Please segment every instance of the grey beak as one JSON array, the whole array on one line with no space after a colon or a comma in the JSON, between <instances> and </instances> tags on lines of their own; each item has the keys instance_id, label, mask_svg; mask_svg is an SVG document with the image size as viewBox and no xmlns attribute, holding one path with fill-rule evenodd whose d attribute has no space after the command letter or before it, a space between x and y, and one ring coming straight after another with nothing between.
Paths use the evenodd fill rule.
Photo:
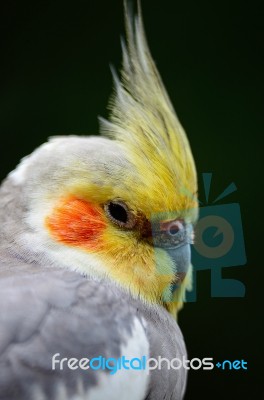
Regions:
<instances>
[{"instance_id":1,"label":"grey beak","mask_svg":"<svg viewBox=\"0 0 264 400\"><path fill-rule=\"evenodd\" d=\"M186 275L190 266L191 260L191 250L190 245L191 244L188 243L184 244L179 247L167 249L166 250L172 259L174 263L177 276L177 282L182 282Z\"/></svg>"}]
</instances>

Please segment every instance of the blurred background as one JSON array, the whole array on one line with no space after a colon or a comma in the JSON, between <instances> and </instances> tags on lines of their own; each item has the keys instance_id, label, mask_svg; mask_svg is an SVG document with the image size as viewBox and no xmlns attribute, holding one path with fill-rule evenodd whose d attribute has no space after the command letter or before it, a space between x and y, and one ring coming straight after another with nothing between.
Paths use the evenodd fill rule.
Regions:
<instances>
[{"instance_id":1,"label":"blurred background","mask_svg":"<svg viewBox=\"0 0 264 400\"><path fill-rule=\"evenodd\" d=\"M239 189L217 204L240 203L248 264L223 269L223 277L241 280L247 289L245 298L212 298L210 291L210 270L197 272L197 302L186 304L178 319L184 334L190 358L212 357L216 360L247 360L248 370L221 371L190 371L186 399L203 398L248 399L253 397L260 382L262 348L261 320L263 316L263 266L261 246L257 241L262 235L262 210L257 213L257 206L262 205L263 177L262 137L263 131L263 25L261 2L234 0L211 1L143 0L142 5L146 31L152 53L179 117L188 134L196 162L200 181L200 199L205 200L201 176L202 172L212 172L213 176L209 200L209 204L233 181ZM120 67L121 55L119 36L123 31L123 9L121 0L102 1L88 0L18 1L1 2L0 20L1 39L0 144L0 181L18 164L19 160L53 135L81 135L98 133L97 115L107 116L106 108L112 85L109 62Z\"/></svg>"}]
</instances>

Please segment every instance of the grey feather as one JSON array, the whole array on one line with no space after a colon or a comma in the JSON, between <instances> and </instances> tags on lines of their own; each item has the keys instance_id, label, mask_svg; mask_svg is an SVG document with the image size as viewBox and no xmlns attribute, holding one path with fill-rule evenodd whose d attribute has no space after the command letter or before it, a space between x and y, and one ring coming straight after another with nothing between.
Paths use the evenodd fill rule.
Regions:
<instances>
[{"instance_id":1,"label":"grey feather","mask_svg":"<svg viewBox=\"0 0 264 400\"><path fill-rule=\"evenodd\" d=\"M182 357L186 352L182 335L176 323L164 309L145 305L141 302L132 298L122 290L109 282L87 279L76 273L62 270L26 265L13 258L5 257L1 255L0 286L1 295L0 312L0 325L1 329L0 342L0 400L24 400L33 399L33 389L36 385L47 399L54 399L59 385L63 383L66 389L66 399L72 399L77 392L80 382L85 390L98 385L96 372L90 370L86 371L58 370L51 370L52 354L60 353L61 357L76 358L103 356L107 357L120 357L120 347L132 332L132 322L135 316L140 320L147 320L145 328L150 345L150 358L160 356L169 358ZM184 369L177 373L166 369L152 371L147 399L181 399L185 386L186 374Z\"/></svg>"}]
</instances>

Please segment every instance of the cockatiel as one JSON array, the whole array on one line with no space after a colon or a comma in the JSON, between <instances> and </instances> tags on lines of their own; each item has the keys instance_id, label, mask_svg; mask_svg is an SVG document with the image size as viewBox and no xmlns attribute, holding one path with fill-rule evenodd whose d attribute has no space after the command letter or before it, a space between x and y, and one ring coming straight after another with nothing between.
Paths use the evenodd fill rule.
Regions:
<instances>
[{"instance_id":1,"label":"cockatiel","mask_svg":"<svg viewBox=\"0 0 264 400\"><path fill-rule=\"evenodd\" d=\"M134 18L125 4L126 43L122 42L123 61L120 80L114 71L114 93L110 102L111 112L109 121L101 119L101 137L79 137L73 136L53 138L24 159L2 184L0 191L0 220L1 224L0 263L0 400L87 400L117 399L140 400L183 399L186 383L186 369L168 369L164 362L161 369L121 370L112 375L110 368L98 370L52 367L52 360L55 353L59 359L104 357L117 359L121 357L183 359L186 354L184 340L175 318L184 298L184 293L191 283L190 246L192 239L192 227L197 218L197 204L195 198L197 187L195 166L188 141L174 111L148 48L144 33L140 8Z\"/></svg>"}]
</instances>

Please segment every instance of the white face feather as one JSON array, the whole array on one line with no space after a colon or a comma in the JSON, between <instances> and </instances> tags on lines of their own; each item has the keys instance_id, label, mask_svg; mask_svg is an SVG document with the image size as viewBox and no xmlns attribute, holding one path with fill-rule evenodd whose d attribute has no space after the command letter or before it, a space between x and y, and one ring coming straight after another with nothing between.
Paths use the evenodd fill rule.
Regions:
<instances>
[{"instance_id":1,"label":"white face feather","mask_svg":"<svg viewBox=\"0 0 264 400\"><path fill-rule=\"evenodd\" d=\"M29 167L30 163L28 156L22 160L17 168L11 172L10 172L8 176L11 180L14 185L22 185L25 181L26 180L27 168Z\"/></svg>"},{"instance_id":2,"label":"white face feather","mask_svg":"<svg viewBox=\"0 0 264 400\"><path fill-rule=\"evenodd\" d=\"M67 136L52 139L38 148L30 155L24 158L15 170L10 173L8 179L23 192L23 200L26 205L27 212L21 216L25 222L27 227L16 239L24 254L30 254L32 250L42 258L40 262L47 263L52 266L73 270L94 277L105 275L105 268L99 257L84 250L68 246L55 241L50 235L44 225L45 218L52 210L57 199L64 195L73 182L84 182L88 185L92 176L100 188L100 182L109 184L111 179L109 167L123 171L126 161L118 147L109 139L97 137L84 137ZM115 173L111 178L115 180Z\"/></svg>"}]
</instances>

